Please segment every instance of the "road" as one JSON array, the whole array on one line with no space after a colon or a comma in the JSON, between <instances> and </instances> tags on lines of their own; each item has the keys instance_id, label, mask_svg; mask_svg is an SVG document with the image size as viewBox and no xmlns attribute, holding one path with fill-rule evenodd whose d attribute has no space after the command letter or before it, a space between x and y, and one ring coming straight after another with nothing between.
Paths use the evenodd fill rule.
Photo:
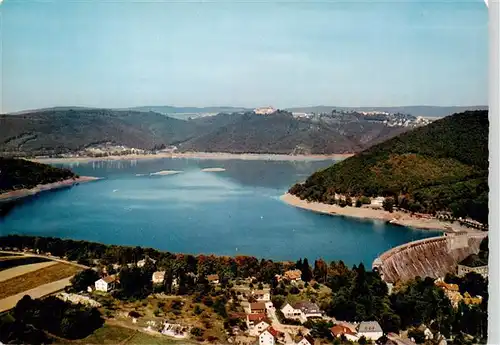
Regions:
<instances>
[{"instance_id":1,"label":"road","mask_svg":"<svg viewBox=\"0 0 500 345\"><path fill-rule=\"evenodd\" d=\"M68 277L57 281L42 285L15 295L10 296L0 300L0 313L12 309L17 303L21 299L27 294L33 298L39 298L58 292L62 290L67 286L71 285L70 280L73 277Z\"/></svg>"},{"instance_id":2,"label":"road","mask_svg":"<svg viewBox=\"0 0 500 345\"><path fill-rule=\"evenodd\" d=\"M284 333L285 337L285 344L289 344L292 345L296 343L292 340L292 335L296 335L300 330L304 335L307 331L307 329L301 326L287 325L281 324L278 319L276 315L276 310L274 307L269 310L268 315L270 317L272 324L271 326L278 331Z\"/></svg>"}]
</instances>

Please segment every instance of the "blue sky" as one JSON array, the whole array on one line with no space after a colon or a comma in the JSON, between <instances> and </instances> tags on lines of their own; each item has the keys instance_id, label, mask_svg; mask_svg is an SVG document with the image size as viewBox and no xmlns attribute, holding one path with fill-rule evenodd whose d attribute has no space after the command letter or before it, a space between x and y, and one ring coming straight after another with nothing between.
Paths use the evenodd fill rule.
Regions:
<instances>
[{"instance_id":1,"label":"blue sky","mask_svg":"<svg viewBox=\"0 0 500 345\"><path fill-rule=\"evenodd\" d=\"M169 1L57 1L5 0L0 4L2 51L2 112L65 105L108 107L123 107L145 105L208 106L222 105L249 106L273 105L279 107L321 105L358 106L437 105L487 105L488 63L487 10L483 0L458 1L343 1L245 1L179 2Z\"/></svg>"}]
</instances>

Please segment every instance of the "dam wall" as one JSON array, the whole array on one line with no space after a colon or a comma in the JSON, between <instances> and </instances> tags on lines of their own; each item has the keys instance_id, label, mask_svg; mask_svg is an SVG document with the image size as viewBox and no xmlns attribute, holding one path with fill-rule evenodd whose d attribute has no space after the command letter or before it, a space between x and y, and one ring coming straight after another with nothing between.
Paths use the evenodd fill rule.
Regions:
<instances>
[{"instance_id":1,"label":"dam wall","mask_svg":"<svg viewBox=\"0 0 500 345\"><path fill-rule=\"evenodd\" d=\"M479 247L482 240L488 235L485 231L484 233L448 234L444 236L434 237L407 243L393 248L385 252L374 261L372 267L380 273L383 280L388 283L394 283L400 281L406 281L414 278L418 276L436 278L443 277L448 273L456 273L457 269L458 263L470 255L479 252Z\"/></svg>"}]
</instances>

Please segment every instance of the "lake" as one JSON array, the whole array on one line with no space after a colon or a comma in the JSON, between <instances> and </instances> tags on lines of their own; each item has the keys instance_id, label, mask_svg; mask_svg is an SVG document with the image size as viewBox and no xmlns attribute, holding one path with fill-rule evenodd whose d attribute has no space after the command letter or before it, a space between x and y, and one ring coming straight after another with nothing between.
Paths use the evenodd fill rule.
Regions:
<instances>
[{"instance_id":1,"label":"lake","mask_svg":"<svg viewBox=\"0 0 500 345\"><path fill-rule=\"evenodd\" d=\"M387 249L411 241L436 235L440 233L389 225L383 222L317 214L284 204L279 198L293 183L304 180L310 173L330 165L334 161L270 161L174 159L162 159L135 161L106 161L58 165L70 168L80 175L103 177L100 181L83 184L68 189L45 193L21 203L0 220L0 235L17 234L48 236L86 240L112 244L153 247L161 250L194 254L247 255L276 260L294 260L307 257L310 262L320 257L326 260L341 260L350 265L362 263L370 267L374 258ZM174 170L182 173L166 176L150 176L149 174L163 170ZM216 172L202 172L203 168L223 168L227 170Z\"/></svg>"}]
</instances>

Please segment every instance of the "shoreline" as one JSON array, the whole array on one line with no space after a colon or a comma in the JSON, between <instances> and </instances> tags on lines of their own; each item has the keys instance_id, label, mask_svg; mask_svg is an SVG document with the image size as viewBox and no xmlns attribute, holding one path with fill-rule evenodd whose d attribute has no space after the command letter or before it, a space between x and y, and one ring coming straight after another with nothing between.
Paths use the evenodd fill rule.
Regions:
<instances>
[{"instance_id":1,"label":"shoreline","mask_svg":"<svg viewBox=\"0 0 500 345\"><path fill-rule=\"evenodd\" d=\"M425 219L415 217L400 211L389 212L384 210L378 210L365 207L360 208L349 206L343 207L316 202L310 202L301 199L291 194L287 193L280 197L280 200L291 206L314 212L335 216L344 216L362 219L383 221L395 225L413 228L421 230L427 230L447 232L460 231L466 231L469 233L477 233L481 231L475 230L459 225L441 221L437 219Z\"/></svg>"},{"instance_id":2,"label":"shoreline","mask_svg":"<svg viewBox=\"0 0 500 345\"><path fill-rule=\"evenodd\" d=\"M7 192L0 194L0 204L15 201L26 197L33 196L46 191L50 191L59 189L68 188L80 183L84 183L99 180L103 178L85 176L81 176L77 178L73 178L47 184L42 184L30 189L21 189Z\"/></svg>"},{"instance_id":3,"label":"shoreline","mask_svg":"<svg viewBox=\"0 0 500 345\"><path fill-rule=\"evenodd\" d=\"M54 158L43 157L25 158L24 159L40 163L61 163L82 162L105 161L138 160L146 160L168 158L204 159L225 160L239 159L242 160L256 160L279 161L308 161L331 160L339 160L347 158L355 154L328 154L306 155L271 154L261 154L247 153L241 154L213 152L187 152L185 153L169 153L147 154L135 154L100 157L76 157Z\"/></svg>"}]
</instances>

